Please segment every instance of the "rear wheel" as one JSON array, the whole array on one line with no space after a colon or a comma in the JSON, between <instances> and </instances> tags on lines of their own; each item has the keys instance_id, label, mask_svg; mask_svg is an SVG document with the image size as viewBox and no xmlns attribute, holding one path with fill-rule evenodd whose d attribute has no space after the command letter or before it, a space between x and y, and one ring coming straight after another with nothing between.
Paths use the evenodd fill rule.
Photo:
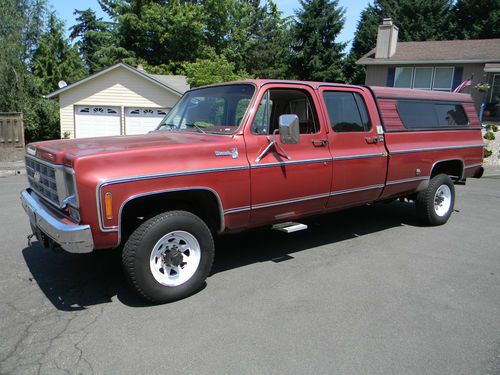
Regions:
<instances>
[{"instance_id":1,"label":"rear wheel","mask_svg":"<svg viewBox=\"0 0 500 375\"><path fill-rule=\"evenodd\" d=\"M125 244L122 257L124 269L135 289L144 297L153 302L161 303L174 301L190 295L200 289L210 272L214 257L214 245L211 233L206 224L198 217L190 212L182 211L169 211L156 216L148 220L136 229Z\"/></svg>"},{"instance_id":2,"label":"rear wheel","mask_svg":"<svg viewBox=\"0 0 500 375\"><path fill-rule=\"evenodd\" d=\"M416 201L417 212L421 220L426 224L435 226L437 225L441 225L447 222L453 211L454 206L455 194L454 184L448 175L440 174L435 176L431 179L427 188L417 194Z\"/></svg>"}]
</instances>

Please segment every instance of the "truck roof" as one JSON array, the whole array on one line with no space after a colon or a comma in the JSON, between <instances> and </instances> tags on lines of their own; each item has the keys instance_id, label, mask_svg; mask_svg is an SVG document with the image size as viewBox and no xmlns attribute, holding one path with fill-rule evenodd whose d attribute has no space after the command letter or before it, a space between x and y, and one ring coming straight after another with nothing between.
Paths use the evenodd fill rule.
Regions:
<instances>
[{"instance_id":1,"label":"truck roof","mask_svg":"<svg viewBox=\"0 0 500 375\"><path fill-rule=\"evenodd\" d=\"M369 88L377 99L411 99L434 100L447 101L464 102L472 103L473 101L470 94L448 92L442 91L424 90L405 88L399 88L376 86L369 86L348 84L329 82L306 81L294 80L264 79L250 79L252 80L247 80L228 82L223 84L235 84L250 83L254 84L258 87L268 84L279 83L308 85L314 89L327 86L336 87L365 88ZM222 85L221 84L209 85L212 86Z\"/></svg>"}]
</instances>

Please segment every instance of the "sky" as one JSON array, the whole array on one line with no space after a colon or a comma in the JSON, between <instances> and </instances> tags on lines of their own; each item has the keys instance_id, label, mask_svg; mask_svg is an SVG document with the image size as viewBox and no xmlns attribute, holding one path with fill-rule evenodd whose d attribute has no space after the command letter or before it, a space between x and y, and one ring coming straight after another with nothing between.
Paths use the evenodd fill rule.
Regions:
<instances>
[{"instance_id":1,"label":"sky","mask_svg":"<svg viewBox=\"0 0 500 375\"><path fill-rule=\"evenodd\" d=\"M71 27L75 22L75 17L73 14L74 9L82 10L90 8L96 11L97 15L106 19L107 15L102 11L96 0L49 0L49 3L56 12L65 22L67 28ZM350 43L353 39L359 17L361 12L368 4L370 0L340 0L340 5L346 9L346 22L342 31L338 39L343 42L349 43L348 48L350 48ZM294 10L299 9L299 0L275 0L279 9L286 16L294 15Z\"/></svg>"}]
</instances>

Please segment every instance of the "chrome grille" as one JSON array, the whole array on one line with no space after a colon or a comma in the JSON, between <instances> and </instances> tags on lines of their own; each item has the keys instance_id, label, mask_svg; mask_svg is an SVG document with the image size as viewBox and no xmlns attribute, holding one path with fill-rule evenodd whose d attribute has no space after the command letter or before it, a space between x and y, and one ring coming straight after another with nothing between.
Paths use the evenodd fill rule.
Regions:
<instances>
[{"instance_id":1,"label":"chrome grille","mask_svg":"<svg viewBox=\"0 0 500 375\"><path fill-rule=\"evenodd\" d=\"M53 167L29 157L26 157L26 169L30 187L36 192L47 199L55 205L59 206L59 198L56 180L56 169Z\"/></svg>"}]
</instances>

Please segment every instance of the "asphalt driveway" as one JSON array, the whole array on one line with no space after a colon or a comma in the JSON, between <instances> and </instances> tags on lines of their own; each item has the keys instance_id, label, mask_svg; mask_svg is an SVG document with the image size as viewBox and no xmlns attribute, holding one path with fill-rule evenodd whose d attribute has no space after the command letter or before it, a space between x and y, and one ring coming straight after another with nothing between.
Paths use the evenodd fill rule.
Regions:
<instances>
[{"instance_id":1,"label":"asphalt driveway","mask_svg":"<svg viewBox=\"0 0 500 375\"><path fill-rule=\"evenodd\" d=\"M376 205L308 220L309 230L292 234L259 230L218 238L214 269L204 289L190 298L167 305L152 306L145 303L128 288L121 272L119 256L113 252L85 255L49 252L36 243L27 247L28 221L20 205L18 195L25 183L25 176L13 176L0 179L0 373L60 373L137 374L141 373L214 374L500 374L500 179L490 178L468 181L467 186L457 186L456 210L449 223L441 227L420 227L411 204L398 203Z\"/></svg>"}]
</instances>

